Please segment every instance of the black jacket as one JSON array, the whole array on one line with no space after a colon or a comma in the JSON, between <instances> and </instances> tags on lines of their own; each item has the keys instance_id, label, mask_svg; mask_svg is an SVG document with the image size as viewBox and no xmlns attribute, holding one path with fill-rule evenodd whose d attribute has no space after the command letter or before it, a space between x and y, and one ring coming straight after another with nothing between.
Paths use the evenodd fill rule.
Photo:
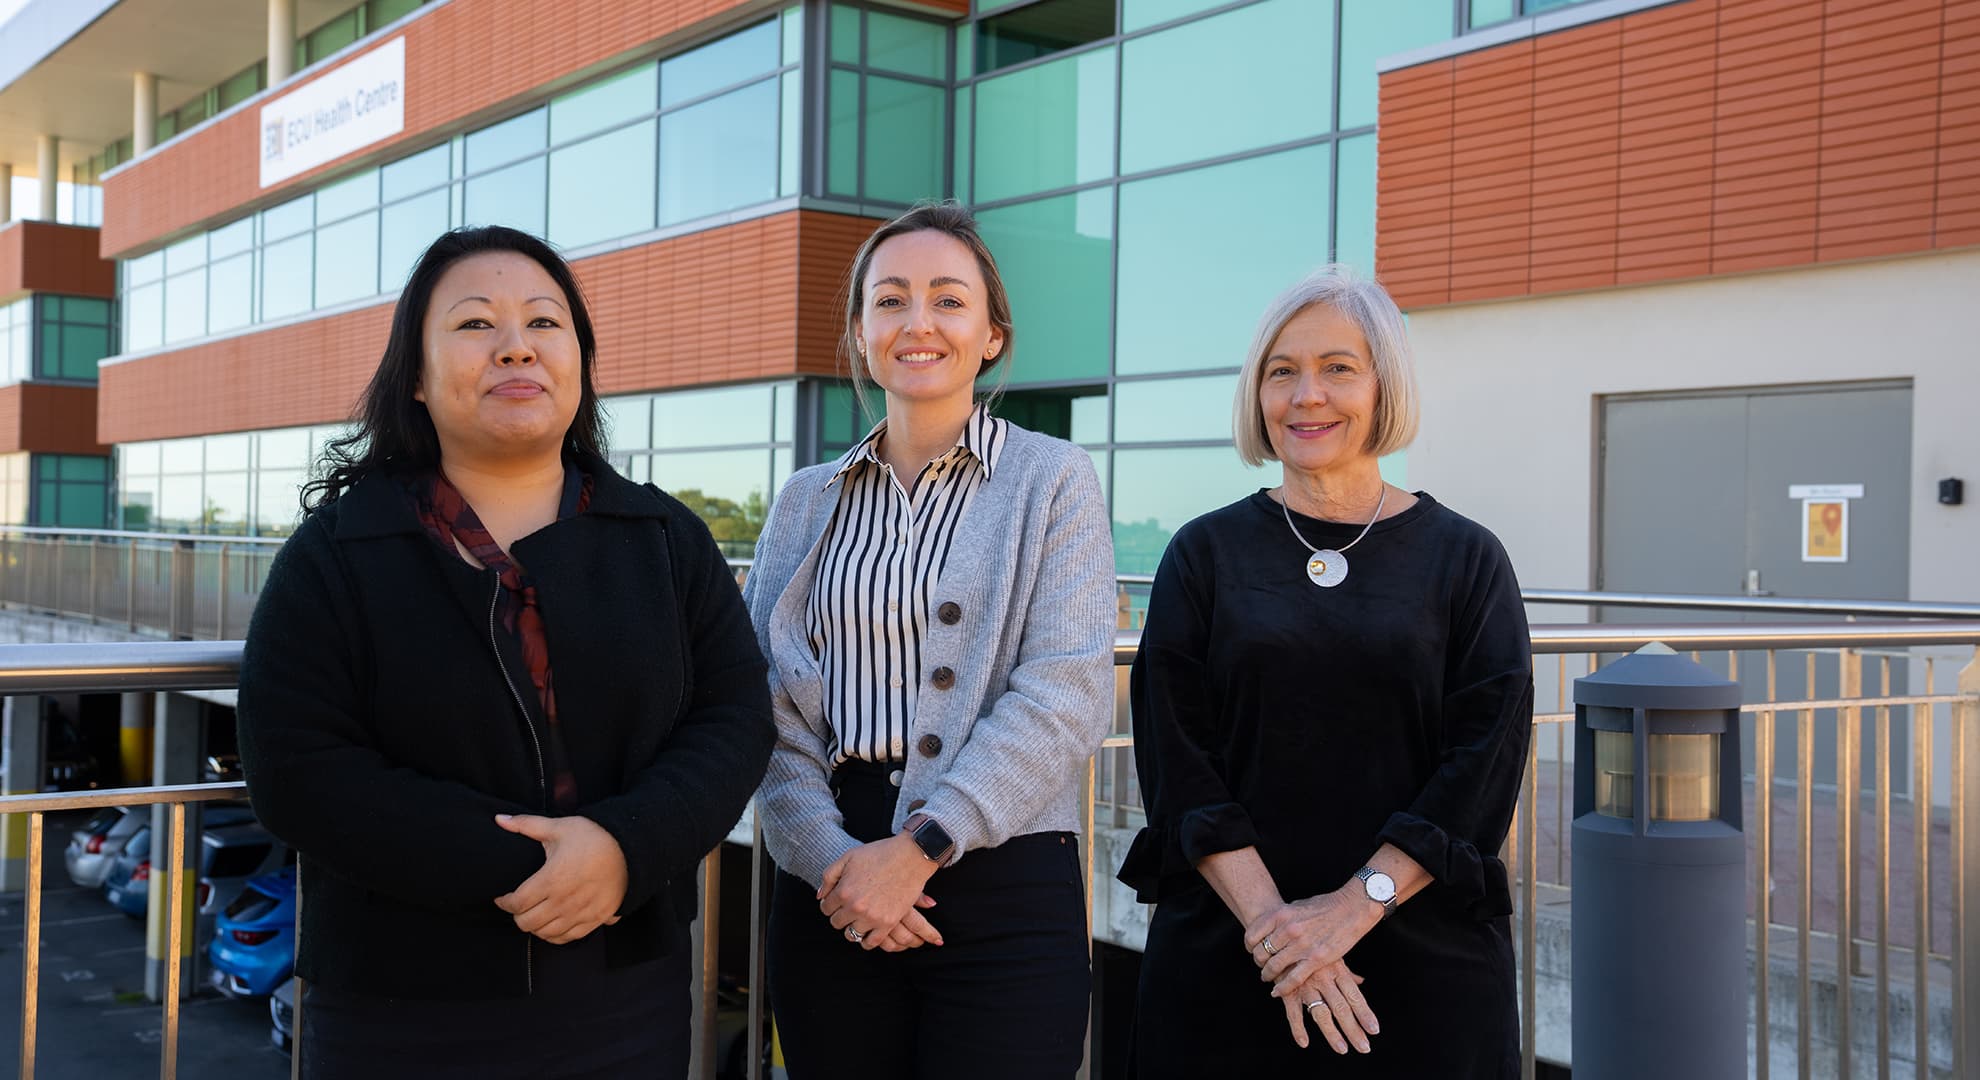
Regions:
<instances>
[{"instance_id":1,"label":"black jacket","mask_svg":"<svg viewBox=\"0 0 1980 1080\"><path fill-rule=\"evenodd\" d=\"M498 812L548 813L536 695L511 639L491 633L497 575L445 556L425 533L395 479L374 474L305 520L273 561L250 626L239 684L239 738L250 794L262 822L301 852L302 920L296 972L323 986L385 996L464 999L527 995L536 942L492 903L543 865L542 845L496 826ZM512 550L535 582L549 637L562 733L586 816L612 833L625 855L630 880L619 923L601 929L611 965L637 962L682 948L695 910L695 867L733 826L763 773L773 738L764 665L733 577L705 526L677 501L590 458L579 463L595 480L588 510L517 541Z\"/></svg>"}]
</instances>

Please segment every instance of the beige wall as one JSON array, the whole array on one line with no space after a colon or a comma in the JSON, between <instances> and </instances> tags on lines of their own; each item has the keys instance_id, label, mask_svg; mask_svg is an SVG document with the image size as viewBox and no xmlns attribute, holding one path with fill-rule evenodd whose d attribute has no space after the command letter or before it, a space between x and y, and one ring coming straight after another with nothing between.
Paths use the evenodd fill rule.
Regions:
<instances>
[{"instance_id":1,"label":"beige wall","mask_svg":"<svg viewBox=\"0 0 1980 1080\"><path fill-rule=\"evenodd\" d=\"M1599 394L1855 381L1903 376L1914 380L1910 600L1980 601L1980 302L1980 250L1852 264L1418 310L1409 317L1423 393L1423 432L1409 453L1409 482L1486 525L1502 538L1526 587L1591 588L1596 459L1594 433ZM1969 489L1967 506L1945 508L1935 500L1938 479L1963 476ZM1535 610L1536 620L1581 621L1585 609Z\"/></svg>"}]
</instances>

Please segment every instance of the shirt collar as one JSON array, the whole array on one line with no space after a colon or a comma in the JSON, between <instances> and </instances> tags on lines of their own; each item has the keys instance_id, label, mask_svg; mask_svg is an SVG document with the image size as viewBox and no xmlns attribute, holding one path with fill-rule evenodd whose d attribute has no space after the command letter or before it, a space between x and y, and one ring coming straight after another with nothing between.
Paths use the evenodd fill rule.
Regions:
<instances>
[{"instance_id":1,"label":"shirt collar","mask_svg":"<svg viewBox=\"0 0 1980 1080\"><path fill-rule=\"evenodd\" d=\"M991 479L1007 438L1007 421L992 415L984 403L978 403L966 421L955 445L971 454L982 465L985 481ZM851 447L840 459L826 486L835 483L845 474L866 462L881 464L876 448L886 428L884 416L860 442Z\"/></svg>"}]
</instances>

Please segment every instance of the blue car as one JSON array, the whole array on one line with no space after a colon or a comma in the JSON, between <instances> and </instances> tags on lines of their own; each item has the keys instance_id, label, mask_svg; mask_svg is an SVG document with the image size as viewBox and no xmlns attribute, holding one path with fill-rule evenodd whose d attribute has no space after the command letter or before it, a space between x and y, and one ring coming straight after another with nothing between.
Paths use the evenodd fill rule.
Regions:
<instances>
[{"instance_id":1,"label":"blue car","mask_svg":"<svg viewBox=\"0 0 1980 1080\"><path fill-rule=\"evenodd\" d=\"M226 994L239 997L268 995L291 978L295 954L296 900L295 868L291 866L249 879L240 895L219 916L208 952L214 986Z\"/></svg>"}]
</instances>

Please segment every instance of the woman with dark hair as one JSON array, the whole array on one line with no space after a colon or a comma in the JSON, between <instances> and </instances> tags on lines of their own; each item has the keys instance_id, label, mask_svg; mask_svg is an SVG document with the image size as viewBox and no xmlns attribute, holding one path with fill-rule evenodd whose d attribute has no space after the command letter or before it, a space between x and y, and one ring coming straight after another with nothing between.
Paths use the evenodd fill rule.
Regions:
<instances>
[{"instance_id":1,"label":"woman with dark hair","mask_svg":"<svg viewBox=\"0 0 1980 1080\"><path fill-rule=\"evenodd\" d=\"M674 498L620 478L601 458L592 325L571 269L540 239L495 226L448 232L422 255L398 303L384 357L360 404L355 434L330 448L327 473L305 491L306 519L272 564L248 633L239 685L240 743L250 792L261 821L301 853L302 1074L307 1077L684 1077L696 865L733 826L764 766L772 738L762 659L731 575L707 529Z\"/></svg>"},{"instance_id":2,"label":"woman with dark hair","mask_svg":"<svg viewBox=\"0 0 1980 1080\"><path fill-rule=\"evenodd\" d=\"M1081 857L1077 854L1078 780L1112 719L1114 592L1109 520L1087 452L992 416L974 394L978 379L1009 354L1013 333L1007 292L968 212L953 203L920 206L874 232L859 251L851 273L841 349L856 373L885 393L885 417L841 459L796 472L773 505L745 591L770 668L778 740L756 808L778 867L767 944L772 1002L793 1079L949 1080L1072 1077L1081 1062L1090 988Z\"/></svg>"}]
</instances>

